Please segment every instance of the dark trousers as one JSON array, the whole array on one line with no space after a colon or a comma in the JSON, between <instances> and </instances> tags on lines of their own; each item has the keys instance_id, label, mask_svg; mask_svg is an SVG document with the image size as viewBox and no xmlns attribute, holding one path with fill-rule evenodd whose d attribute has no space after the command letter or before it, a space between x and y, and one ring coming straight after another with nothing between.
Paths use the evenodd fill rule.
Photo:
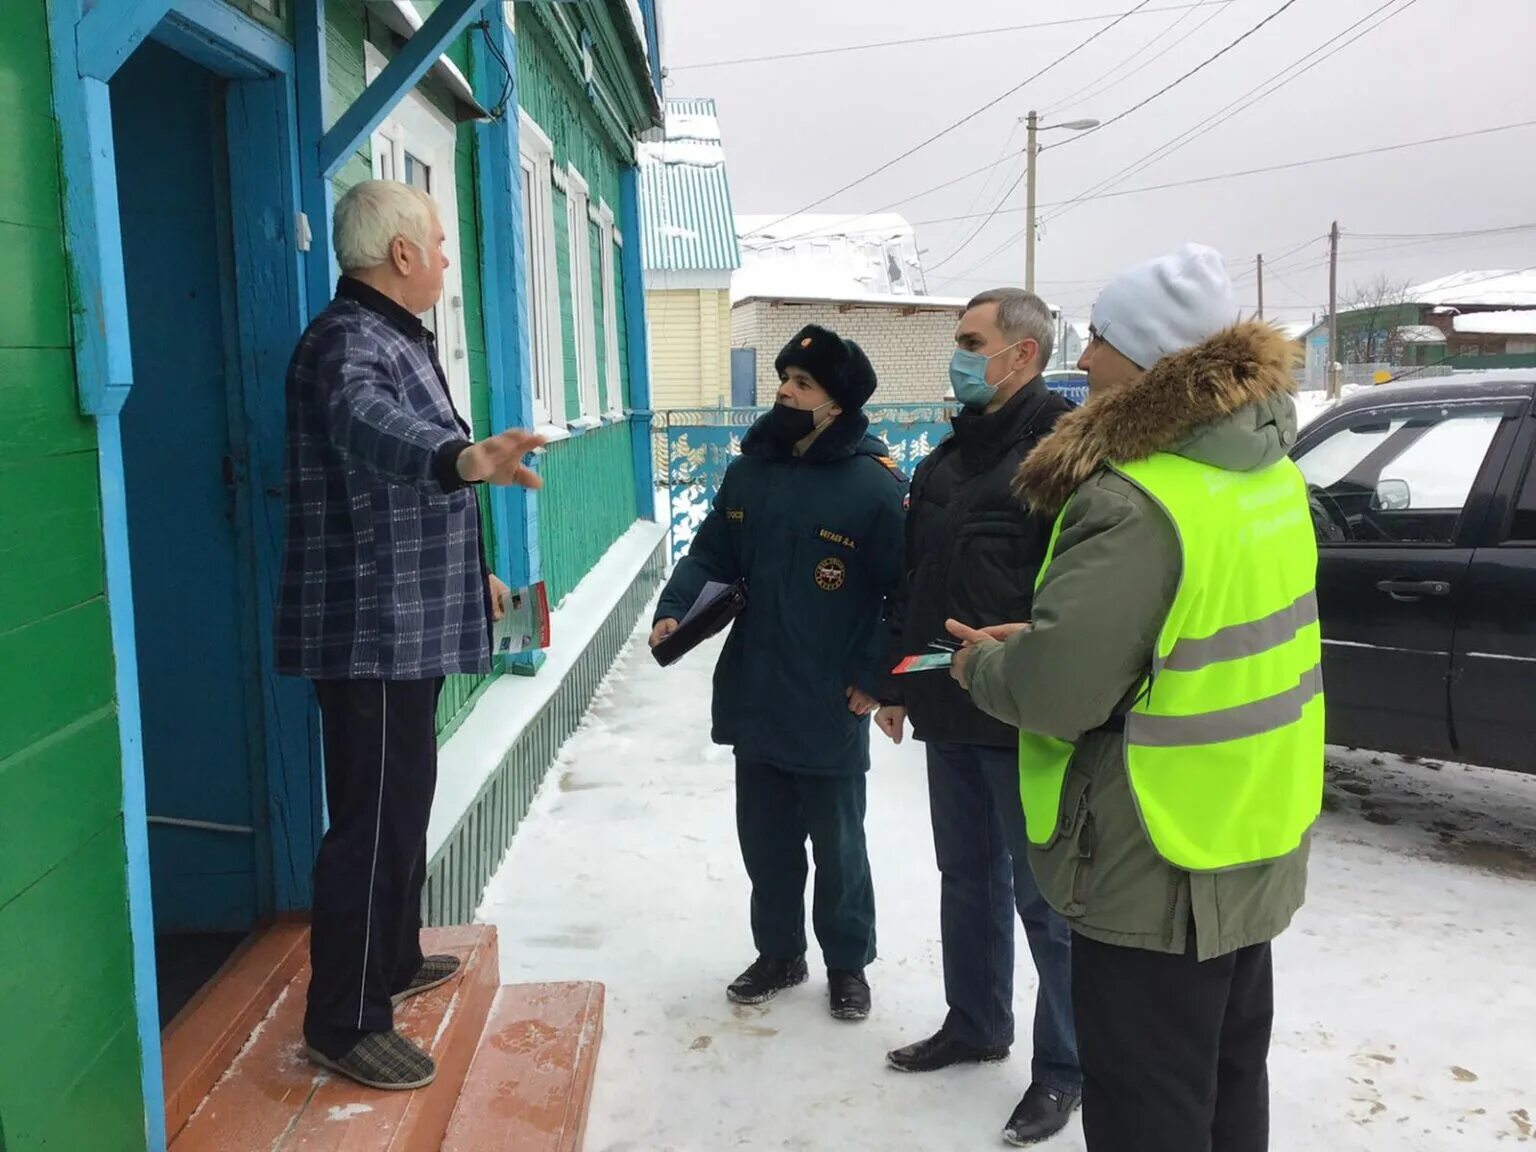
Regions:
<instances>
[{"instance_id":1,"label":"dark trousers","mask_svg":"<svg viewBox=\"0 0 1536 1152\"><path fill-rule=\"evenodd\" d=\"M1072 1009L1071 933L1066 921L1051 908L1040 893L1027 858L1024 816L1019 796L1017 752L1013 750L980 746L935 744L927 747L929 796L936 854L941 876L941 934L946 998L949 1008L943 1030L963 1043L982 1048L1008 1048L1014 1041L1013 988L1015 957L1014 915L1022 920L1038 977L1033 1026L1032 1081L1063 1092L1078 1093L1081 1082Z\"/></svg>"},{"instance_id":2,"label":"dark trousers","mask_svg":"<svg viewBox=\"0 0 1536 1152\"><path fill-rule=\"evenodd\" d=\"M863 825L866 807L866 775L823 775L789 772L771 764L738 760L736 770L737 829L742 855L752 887L750 919L758 955L775 959L794 958L806 952L805 893L808 871L805 843L810 839L815 863L812 920L827 969L861 970L876 957L874 894Z\"/></svg>"},{"instance_id":3,"label":"dark trousers","mask_svg":"<svg viewBox=\"0 0 1536 1152\"><path fill-rule=\"evenodd\" d=\"M1084 1078L1083 1122L1089 1152L1264 1152L1268 1146L1269 1112L1267 1066L1273 1011L1272 962L1270 944L1257 945L1201 964L1195 957L1191 926L1191 947L1181 956L1101 944L1077 935L1073 942L1073 991Z\"/></svg>"},{"instance_id":4,"label":"dark trousers","mask_svg":"<svg viewBox=\"0 0 1536 1152\"><path fill-rule=\"evenodd\" d=\"M421 899L426 867L426 837L437 772L435 714L442 679L410 681L322 681L315 684L321 711L329 824L315 865L311 947L312 974L305 1023L306 1036L326 1055L338 1058L363 1033L393 1028L391 996L406 987L420 965Z\"/></svg>"}]
</instances>

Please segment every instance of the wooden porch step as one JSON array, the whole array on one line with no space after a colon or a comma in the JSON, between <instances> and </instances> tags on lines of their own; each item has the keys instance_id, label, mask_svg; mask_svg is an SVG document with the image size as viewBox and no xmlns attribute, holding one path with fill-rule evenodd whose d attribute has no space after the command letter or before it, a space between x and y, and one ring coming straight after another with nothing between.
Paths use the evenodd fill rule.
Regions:
<instances>
[{"instance_id":1,"label":"wooden porch step","mask_svg":"<svg viewBox=\"0 0 1536 1152\"><path fill-rule=\"evenodd\" d=\"M256 1026L266 1017L274 1002L307 962L308 928L303 924L277 924L252 937L223 965L215 977L178 1013L162 1034L162 1062L166 1103L166 1133L172 1140L233 1061Z\"/></svg>"},{"instance_id":2,"label":"wooden porch step","mask_svg":"<svg viewBox=\"0 0 1536 1152\"><path fill-rule=\"evenodd\" d=\"M315 1067L306 1059L301 1027L309 975L307 959L246 1038L242 1048L172 1142L170 1152L295 1152L300 1149L338 1152L438 1152L494 1000L499 981L495 930L484 925L425 931L422 944L427 951L457 954L464 963L460 975L448 984L406 1002L395 1010L396 1028L429 1051L439 1066L434 1084L417 1092L385 1092L362 1087Z\"/></svg>"},{"instance_id":3,"label":"wooden porch step","mask_svg":"<svg viewBox=\"0 0 1536 1152\"><path fill-rule=\"evenodd\" d=\"M603 1026L604 988L596 983L554 983L503 987L498 993L440 1152L581 1152Z\"/></svg>"}]
</instances>

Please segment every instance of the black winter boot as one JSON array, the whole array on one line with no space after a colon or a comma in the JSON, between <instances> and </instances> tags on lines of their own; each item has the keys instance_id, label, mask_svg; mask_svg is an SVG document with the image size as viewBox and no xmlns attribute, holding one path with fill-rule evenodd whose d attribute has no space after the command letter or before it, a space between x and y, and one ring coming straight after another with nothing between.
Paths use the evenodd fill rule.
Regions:
<instances>
[{"instance_id":1,"label":"black winter boot","mask_svg":"<svg viewBox=\"0 0 1536 1152\"><path fill-rule=\"evenodd\" d=\"M871 994L869 984L862 970L828 970L829 1009L832 1016L838 1020L857 1021L867 1019L871 1009Z\"/></svg>"},{"instance_id":2,"label":"black winter boot","mask_svg":"<svg viewBox=\"0 0 1536 1152\"><path fill-rule=\"evenodd\" d=\"M803 955L790 959L773 959L761 956L728 986L727 993L730 1000L742 1004L759 1004L770 1000L781 991L804 983L808 978L808 969Z\"/></svg>"}]
</instances>

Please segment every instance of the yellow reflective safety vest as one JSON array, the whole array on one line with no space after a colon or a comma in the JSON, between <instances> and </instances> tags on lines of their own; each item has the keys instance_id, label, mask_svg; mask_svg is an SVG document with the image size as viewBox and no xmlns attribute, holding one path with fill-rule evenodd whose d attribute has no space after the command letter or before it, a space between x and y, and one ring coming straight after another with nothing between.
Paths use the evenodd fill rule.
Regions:
<instances>
[{"instance_id":1,"label":"yellow reflective safety vest","mask_svg":"<svg viewBox=\"0 0 1536 1152\"><path fill-rule=\"evenodd\" d=\"M1325 728L1316 586L1317 551L1304 480L1289 458L1251 474L1228 471L1166 453L1112 469L1146 493L1168 515L1177 532L1181 554L1180 582L1170 613L1158 637L1151 670L1124 722L1124 752L1128 776L1144 829L1162 859L1193 873L1234 869L1283 857L1296 849L1321 810ZM1029 837L1037 845L1049 844L1059 823L1070 829L1075 813L1062 811L1062 795L1075 746L1050 737L1020 733L1020 784ZM1062 510L1039 576L1043 583L1053 558L1066 510Z\"/></svg>"}]
</instances>

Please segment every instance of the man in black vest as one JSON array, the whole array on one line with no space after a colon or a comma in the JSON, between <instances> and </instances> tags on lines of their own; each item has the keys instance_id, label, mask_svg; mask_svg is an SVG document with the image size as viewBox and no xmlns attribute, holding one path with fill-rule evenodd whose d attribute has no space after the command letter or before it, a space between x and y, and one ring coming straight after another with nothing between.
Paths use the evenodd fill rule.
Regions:
<instances>
[{"instance_id":1,"label":"man in black vest","mask_svg":"<svg viewBox=\"0 0 1536 1152\"><path fill-rule=\"evenodd\" d=\"M936 1035L888 1054L890 1066L907 1073L1005 1059L1013 1042L1014 908L1023 921L1039 979L1034 1025L1031 1085L1003 1130L1006 1140L1021 1146L1044 1141L1065 1127L1082 1094L1070 997L1070 931L1043 899L1029 868L1018 780L1018 733L981 712L947 674L928 672L893 678L876 722L897 743L910 716L916 738L926 743L930 804L941 887L941 931L948 1016ZM947 639L946 618L979 625L998 620L1026 620L1052 525L1030 514L1011 489L1019 464L1071 405L1047 389L1040 372L1052 353L1055 321L1039 297L1018 289L998 289L972 299L956 331L950 379L963 410L953 418L953 432L918 468L911 485L903 577L891 614L892 657L918 654Z\"/></svg>"}]
</instances>

